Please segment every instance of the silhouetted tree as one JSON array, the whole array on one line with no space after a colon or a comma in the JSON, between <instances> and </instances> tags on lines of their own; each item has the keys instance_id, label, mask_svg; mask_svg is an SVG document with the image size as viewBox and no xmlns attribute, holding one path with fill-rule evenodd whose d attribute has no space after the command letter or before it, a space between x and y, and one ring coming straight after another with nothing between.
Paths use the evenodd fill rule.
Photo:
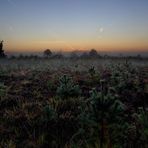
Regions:
<instances>
[{"instance_id":1,"label":"silhouetted tree","mask_svg":"<svg viewBox=\"0 0 148 148\"><path fill-rule=\"evenodd\" d=\"M3 39L0 44L0 50L2 50L3 46Z\"/></svg>"},{"instance_id":2,"label":"silhouetted tree","mask_svg":"<svg viewBox=\"0 0 148 148\"><path fill-rule=\"evenodd\" d=\"M52 53L50 49L46 49L44 52L44 56L47 57L51 57Z\"/></svg>"},{"instance_id":3,"label":"silhouetted tree","mask_svg":"<svg viewBox=\"0 0 148 148\"><path fill-rule=\"evenodd\" d=\"M6 57L6 56L3 49L3 39L0 43L0 57Z\"/></svg>"},{"instance_id":4,"label":"silhouetted tree","mask_svg":"<svg viewBox=\"0 0 148 148\"><path fill-rule=\"evenodd\" d=\"M89 56L92 57L98 57L98 54L96 50L95 49L91 49L89 53Z\"/></svg>"}]
</instances>

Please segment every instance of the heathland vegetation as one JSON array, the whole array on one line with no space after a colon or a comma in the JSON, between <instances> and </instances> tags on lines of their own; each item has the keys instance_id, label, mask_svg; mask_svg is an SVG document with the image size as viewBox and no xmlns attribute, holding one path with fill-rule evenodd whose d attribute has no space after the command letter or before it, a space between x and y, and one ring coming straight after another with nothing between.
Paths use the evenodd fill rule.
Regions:
<instances>
[{"instance_id":1,"label":"heathland vegetation","mask_svg":"<svg viewBox=\"0 0 148 148\"><path fill-rule=\"evenodd\" d=\"M44 57L32 56L24 56L5 58L0 59L0 147L17 148L17 147L32 148L42 147L59 148L143 148L148 148L148 64L148 60L139 56L135 57L118 57L100 56L93 48L89 53L85 53L79 56L74 52L67 58L60 54L53 54L48 48L44 53Z\"/></svg>"}]
</instances>

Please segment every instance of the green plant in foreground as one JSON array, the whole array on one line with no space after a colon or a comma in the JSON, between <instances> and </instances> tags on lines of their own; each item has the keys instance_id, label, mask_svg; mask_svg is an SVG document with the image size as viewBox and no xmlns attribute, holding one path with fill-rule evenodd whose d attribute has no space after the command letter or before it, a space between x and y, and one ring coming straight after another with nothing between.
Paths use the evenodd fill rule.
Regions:
<instances>
[{"instance_id":1,"label":"green plant in foreground","mask_svg":"<svg viewBox=\"0 0 148 148\"><path fill-rule=\"evenodd\" d=\"M57 115L53 108L52 108L48 105L46 105L43 110L43 114L44 112L43 117L44 117L43 120L47 122L53 120L55 120L57 117Z\"/></svg>"},{"instance_id":2,"label":"green plant in foreground","mask_svg":"<svg viewBox=\"0 0 148 148\"><path fill-rule=\"evenodd\" d=\"M92 113L93 113L95 118L94 118L96 122L98 122L100 125L100 147L102 147L105 140L105 139L110 143L111 143L111 136L113 135L109 135L112 133L109 133L111 126L111 124L113 124L117 123L120 117L120 115L124 108L124 105L118 100L117 100L116 96L112 95L113 94L107 93L106 95L102 92L98 92L95 90L93 90L91 94L90 103L91 101ZM108 138L106 139L106 135Z\"/></svg>"},{"instance_id":3,"label":"green plant in foreground","mask_svg":"<svg viewBox=\"0 0 148 148\"><path fill-rule=\"evenodd\" d=\"M111 147L117 145L121 145L123 141L125 135L124 130L126 130L128 126L129 125L124 122L122 122L122 114L124 109L124 105L113 95L109 93L105 94L102 92L97 92L95 89L91 91L91 96L87 104L86 102L86 106L84 110L80 116L81 128L73 139L75 139L80 136L82 139L84 147L88 147L85 145L89 145L89 147L94 147L98 148Z\"/></svg>"},{"instance_id":4,"label":"green plant in foreground","mask_svg":"<svg viewBox=\"0 0 148 148\"><path fill-rule=\"evenodd\" d=\"M59 97L60 96L62 98L72 97L76 97L80 95L81 93L81 91L78 85L75 85L71 78L65 75L61 77L59 81L60 81L60 85L57 89L57 93Z\"/></svg>"},{"instance_id":5,"label":"green plant in foreground","mask_svg":"<svg viewBox=\"0 0 148 148\"><path fill-rule=\"evenodd\" d=\"M141 107L140 112L138 115L139 120L142 127L142 131L143 139L146 141L148 140L148 111L146 110L145 112ZM147 147L148 146L148 142L146 142L144 143L147 143Z\"/></svg>"}]
</instances>

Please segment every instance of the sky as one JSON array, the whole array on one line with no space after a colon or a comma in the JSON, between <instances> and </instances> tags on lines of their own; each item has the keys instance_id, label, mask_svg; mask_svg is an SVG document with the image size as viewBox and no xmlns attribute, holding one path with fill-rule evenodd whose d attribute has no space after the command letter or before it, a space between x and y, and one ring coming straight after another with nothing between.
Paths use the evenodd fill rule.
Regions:
<instances>
[{"instance_id":1,"label":"sky","mask_svg":"<svg viewBox=\"0 0 148 148\"><path fill-rule=\"evenodd\" d=\"M97 50L104 51L148 51L148 0L0 0L0 40L4 40L4 46L5 50L9 52L18 51L18 52L27 51L31 52L36 51L42 51L48 48L49 49L57 51L66 50L66 51L81 50L88 50L93 48Z\"/></svg>"}]
</instances>

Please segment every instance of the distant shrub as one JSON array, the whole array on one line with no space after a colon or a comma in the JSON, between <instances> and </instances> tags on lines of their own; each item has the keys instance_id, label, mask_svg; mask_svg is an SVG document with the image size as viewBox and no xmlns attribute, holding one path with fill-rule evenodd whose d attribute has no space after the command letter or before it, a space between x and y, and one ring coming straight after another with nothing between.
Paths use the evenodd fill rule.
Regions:
<instances>
[{"instance_id":1,"label":"distant shrub","mask_svg":"<svg viewBox=\"0 0 148 148\"><path fill-rule=\"evenodd\" d=\"M79 58L78 54L74 51L70 53L70 57L71 59L75 59Z\"/></svg>"},{"instance_id":2,"label":"distant shrub","mask_svg":"<svg viewBox=\"0 0 148 148\"><path fill-rule=\"evenodd\" d=\"M92 67L89 69L89 73L92 78L96 73L95 69L96 68Z\"/></svg>"},{"instance_id":3,"label":"distant shrub","mask_svg":"<svg viewBox=\"0 0 148 148\"><path fill-rule=\"evenodd\" d=\"M52 55L52 59L60 59L65 58L63 54L61 53L57 53Z\"/></svg>"},{"instance_id":4,"label":"distant shrub","mask_svg":"<svg viewBox=\"0 0 148 148\"><path fill-rule=\"evenodd\" d=\"M2 83L0 83L0 97L3 97L5 95L6 91L6 86Z\"/></svg>"},{"instance_id":5,"label":"distant shrub","mask_svg":"<svg viewBox=\"0 0 148 148\"><path fill-rule=\"evenodd\" d=\"M87 52L83 52L80 57L80 58L85 59L89 58L89 54Z\"/></svg>"},{"instance_id":6,"label":"distant shrub","mask_svg":"<svg viewBox=\"0 0 148 148\"><path fill-rule=\"evenodd\" d=\"M100 76L99 71L98 73L94 66L92 67L90 67L88 71L90 77L90 81L89 79L88 81L91 86L94 86L98 84L100 80Z\"/></svg>"}]
</instances>

